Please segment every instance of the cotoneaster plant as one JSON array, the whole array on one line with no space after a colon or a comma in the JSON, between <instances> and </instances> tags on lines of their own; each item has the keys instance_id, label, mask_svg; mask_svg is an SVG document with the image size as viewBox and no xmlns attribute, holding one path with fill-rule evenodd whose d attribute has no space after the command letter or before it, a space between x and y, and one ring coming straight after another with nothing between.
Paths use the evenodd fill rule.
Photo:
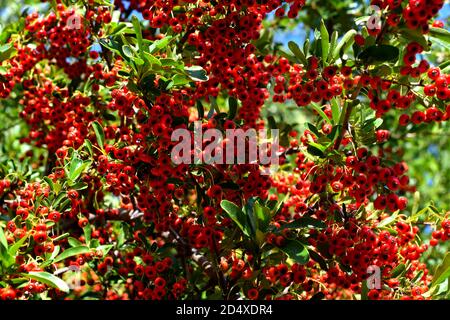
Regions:
<instances>
[{"instance_id":1,"label":"cotoneaster plant","mask_svg":"<svg viewBox=\"0 0 450 320\"><path fill-rule=\"evenodd\" d=\"M27 11L4 27L0 36L0 116L13 126L5 132L19 141L6 137L0 160L0 300L55 299L265 299L441 299L449 297L450 255L441 254L439 267L431 269L426 263L432 249L445 254L450 236L450 215L444 210L415 201L417 188L408 175L409 165L403 158L402 145L408 134L429 127L444 129L450 114L450 63L437 64L436 59L426 60L436 42L450 47L450 34L436 17L444 5L444 0L370 1L380 11L380 24L365 24L372 17L360 15L353 29L345 29L324 19L305 41L290 41L285 48L274 42L274 30L301 22L313 30L314 22L306 23L303 13L314 9L308 0L167 0L117 1L95 0L70 1L48 1ZM193 122L200 121L204 130L280 128L280 168L268 176L257 164L174 164L171 157L173 131L179 129L194 130ZM299 112L308 120L304 128L279 120L276 111L288 118ZM372 286L379 270L378 286ZM364 1L351 1L358 3L364 12ZM203 147L212 142L204 137Z\"/></svg>"}]
</instances>

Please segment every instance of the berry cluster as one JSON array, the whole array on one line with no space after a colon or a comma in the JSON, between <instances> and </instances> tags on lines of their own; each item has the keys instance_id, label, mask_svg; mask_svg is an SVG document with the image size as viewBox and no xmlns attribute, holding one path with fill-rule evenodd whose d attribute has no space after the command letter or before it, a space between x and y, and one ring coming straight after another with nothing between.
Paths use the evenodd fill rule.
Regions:
<instances>
[{"instance_id":1,"label":"berry cluster","mask_svg":"<svg viewBox=\"0 0 450 320\"><path fill-rule=\"evenodd\" d=\"M110 10L89 0L82 13L58 4L55 11L42 18L36 12L27 16L23 39L11 39L17 52L0 78L0 97L13 100L30 132L20 142L46 149L49 159L40 158L38 165L44 168L45 178L27 181L17 174L0 177L0 211L7 221L4 233L8 246L18 246L6 275L2 274L0 299L35 299L43 291L53 298L82 298L87 291L101 299L179 299L197 297L199 293L220 291L223 298L276 299L309 299L321 292L329 299L345 299L361 293L370 268L380 268L382 289L368 291L369 299L422 298L431 283L431 276L421 258L428 246L417 241L421 230L406 217L407 193L414 190L406 174L409 166L388 147L392 131L371 127L360 140L361 125L351 114L353 110L373 112L376 118L385 118L387 113L399 109L413 112L400 116L400 125L447 120L450 111L428 103L425 112L415 109L418 103L436 100L448 103L450 76L422 59L416 66L417 56L426 49L416 42L407 42L400 74L380 75L367 61L347 62L337 59L328 60L306 53L305 64L285 58L271 48L263 50L254 43L261 38L265 16L274 10L277 17L296 18L305 0L148 1L113 2L120 12L119 23L113 22ZM264 128L263 107L270 100L281 105L291 100L308 111L315 104L313 116L317 123L301 134L288 128L287 143L280 149L282 170L271 176L263 175L257 164L174 164L170 154L176 143L170 138L175 129L192 130L194 121L202 121L202 129ZM443 1L408 0L371 1L388 11L387 24L380 30L370 30L368 35L356 34L354 41L365 50L367 43L382 43L401 26L427 33L429 22L443 5ZM53 266L77 268L81 275L81 284L70 295L32 278L23 280L22 274L33 271L50 272L53 259L62 254ZM144 59L134 57L131 46L163 39L169 33L168 49L142 55L153 59L148 70ZM206 117L199 107L229 98L239 101L236 118L219 111ZM176 85L174 79L181 78L188 67L196 65L204 69L208 80ZM441 229L432 233L431 247L449 239L449 219L440 219ZM142 12L142 35L130 33L130 16L133 11ZM328 138L340 129L324 152L313 154L311 148ZM332 126L334 102L342 112L342 123ZM303 251L304 260L291 262L289 253ZM221 205L225 199L238 208L231 213ZM181 65L169 79L160 74ZM92 50L97 40L104 45L101 50ZM397 271L402 271L406 281L399 282ZM413 90L423 86L424 98ZM113 46L125 39L129 44ZM204 138L203 148L212 142ZM223 140L223 150L231 142Z\"/></svg>"}]
</instances>

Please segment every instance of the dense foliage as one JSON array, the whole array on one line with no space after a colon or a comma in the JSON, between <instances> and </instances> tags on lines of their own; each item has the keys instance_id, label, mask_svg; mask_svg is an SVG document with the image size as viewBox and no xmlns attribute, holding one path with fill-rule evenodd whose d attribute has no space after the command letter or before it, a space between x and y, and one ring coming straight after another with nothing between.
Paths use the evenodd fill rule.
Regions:
<instances>
[{"instance_id":1,"label":"dense foliage","mask_svg":"<svg viewBox=\"0 0 450 320\"><path fill-rule=\"evenodd\" d=\"M444 299L449 298L450 256L447 252L450 233L448 138L450 111L450 35L444 22L437 19L445 0L380 0L366 1L278 0L114 0L57 0L2 2L0 45L0 299ZM171 157L174 129L194 130L194 121L201 121L203 129L272 128L280 129L280 166L267 176L258 164L174 164ZM381 287L375 288L368 281L379 270Z\"/></svg>"}]
</instances>

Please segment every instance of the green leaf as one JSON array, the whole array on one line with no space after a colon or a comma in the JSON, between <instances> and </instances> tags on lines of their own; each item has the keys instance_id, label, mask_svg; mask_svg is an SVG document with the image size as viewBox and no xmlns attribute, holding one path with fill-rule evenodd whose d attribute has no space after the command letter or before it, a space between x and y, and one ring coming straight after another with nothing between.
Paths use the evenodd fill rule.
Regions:
<instances>
[{"instance_id":1,"label":"green leaf","mask_svg":"<svg viewBox=\"0 0 450 320\"><path fill-rule=\"evenodd\" d=\"M143 66L145 63L146 62L142 59L138 57L135 57L134 60L135 64L139 66Z\"/></svg>"},{"instance_id":2,"label":"green leaf","mask_svg":"<svg viewBox=\"0 0 450 320\"><path fill-rule=\"evenodd\" d=\"M305 66L309 65L308 64L305 54L304 54L296 43L292 41L288 41L288 46L291 51L298 60Z\"/></svg>"},{"instance_id":3,"label":"green leaf","mask_svg":"<svg viewBox=\"0 0 450 320\"><path fill-rule=\"evenodd\" d=\"M371 132L376 128L375 125L376 124L378 124L379 127L383 122L383 120L378 118L373 117L365 120L362 127L361 127L364 131ZM381 120L381 124L379 121L376 120Z\"/></svg>"},{"instance_id":4,"label":"green leaf","mask_svg":"<svg viewBox=\"0 0 450 320\"><path fill-rule=\"evenodd\" d=\"M327 61L331 62L333 59L333 54L335 49L336 49L338 37L338 32L336 31L335 30L332 34L330 44L329 52L327 57Z\"/></svg>"},{"instance_id":5,"label":"green leaf","mask_svg":"<svg viewBox=\"0 0 450 320\"><path fill-rule=\"evenodd\" d=\"M257 200L254 204L254 211L258 221L258 229L262 231L264 233L266 232L269 226L271 217L270 209L266 207L261 205Z\"/></svg>"},{"instance_id":6,"label":"green leaf","mask_svg":"<svg viewBox=\"0 0 450 320\"><path fill-rule=\"evenodd\" d=\"M119 55L121 55L120 48L118 42L111 39L100 39L99 42L102 46L110 50Z\"/></svg>"},{"instance_id":7,"label":"green leaf","mask_svg":"<svg viewBox=\"0 0 450 320\"><path fill-rule=\"evenodd\" d=\"M400 28L398 31L402 38L404 38L411 41L412 42L416 42L420 44L424 49L425 51L429 51L430 48L427 40L419 29L414 30L404 27L405 28Z\"/></svg>"},{"instance_id":8,"label":"green leaf","mask_svg":"<svg viewBox=\"0 0 450 320\"><path fill-rule=\"evenodd\" d=\"M93 147L91 141L87 139L85 139L84 144L84 145L88 151L89 154L92 158L93 156Z\"/></svg>"},{"instance_id":9,"label":"green leaf","mask_svg":"<svg viewBox=\"0 0 450 320\"><path fill-rule=\"evenodd\" d=\"M68 177L71 181L76 181L79 177L81 174L90 163L88 162L83 162L82 160L75 156L71 161L70 166Z\"/></svg>"},{"instance_id":10,"label":"green leaf","mask_svg":"<svg viewBox=\"0 0 450 320\"><path fill-rule=\"evenodd\" d=\"M125 235L126 231L125 228L125 224L121 222L118 225L116 232L117 232L117 247L119 247L119 248L123 246L126 240L126 236Z\"/></svg>"},{"instance_id":11,"label":"green leaf","mask_svg":"<svg viewBox=\"0 0 450 320\"><path fill-rule=\"evenodd\" d=\"M91 226L92 225L88 224L83 228L83 232L85 237L85 242L89 245L91 238Z\"/></svg>"},{"instance_id":12,"label":"green leaf","mask_svg":"<svg viewBox=\"0 0 450 320\"><path fill-rule=\"evenodd\" d=\"M338 100L335 98L334 97L331 101L331 103L332 119L334 124L339 122L340 116L340 109Z\"/></svg>"},{"instance_id":13,"label":"green leaf","mask_svg":"<svg viewBox=\"0 0 450 320\"><path fill-rule=\"evenodd\" d=\"M132 23L134 28L138 43L139 49L142 49L142 34L141 25L139 20L134 14L132 17Z\"/></svg>"},{"instance_id":14,"label":"green leaf","mask_svg":"<svg viewBox=\"0 0 450 320\"><path fill-rule=\"evenodd\" d=\"M368 20L372 17L365 15L367 16L362 16L355 19L354 20L355 25L360 25L365 22L370 21Z\"/></svg>"},{"instance_id":15,"label":"green leaf","mask_svg":"<svg viewBox=\"0 0 450 320\"><path fill-rule=\"evenodd\" d=\"M64 251L53 260L53 264L54 263L65 260L66 259L73 256L77 256L83 254L89 253L90 251L90 249L88 247L84 246L77 246L79 247L75 247L69 248Z\"/></svg>"},{"instance_id":16,"label":"green leaf","mask_svg":"<svg viewBox=\"0 0 450 320\"><path fill-rule=\"evenodd\" d=\"M267 117L269 128L272 129L278 129L278 128L275 118L273 116L269 116Z\"/></svg>"},{"instance_id":17,"label":"green leaf","mask_svg":"<svg viewBox=\"0 0 450 320\"><path fill-rule=\"evenodd\" d=\"M58 206L61 202L62 200L67 198L67 196L65 192L61 193L60 193L53 202L52 205L53 208L58 208Z\"/></svg>"},{"instance_id":18,"label":"green leaf","mask_svg":"<svg viewBox=\"0 0 450 320\"><path fill-rule=\"evenodd\" d=\"M325 298L325 294L322 292L318 292L312 296L309 300L314 301L319 301L324 299Z\"/></svg>"},{"instance_id":19,"label":"green leaf","mask_svg":"<svg viewBox=\"0 0 450 320\"><path fill-rule=\"evenodd\" d=\"M443 298L448 300L450 297L449 298L450 290L450 278L443 282L442 283L435 286L433 286L425 293L422 295L426 298L433 297L433 299L437 299L435 297L440 296L438 295L445 294L446 292L447 297Z\"/></svg>"},{"instance_id":20,"label":"green leaf","mask_svg":"<svg viewBox=\"0 0 450 320\"><path fill-rule=\"evenodd\" d=\"M413 283L415 283L419 281L419 278L420 280L423 276L424 272L423 270L420 270L414 277L411 281Z\"/></svg>"},{"instance_id":21,"label":"green leaf","mask_svg":"<svg viewBox=\"0 0 450 320\"><path fill-rule=\"evenodd\" d=\"M122 47L122 51L126 57L130 58L130 59L134 57L133 51L132 50L130 46L128 45L123 45Z\"/></svg>"},{"instance_id":22,"label":"green leaf","mask_svg":"<svg viewBox=\"0 0 450 320\"><path fill-rule=\"evenodd\" d=\"M175 86L183 86L191 82L192 80L187 76L179 74L175 74L172 79L174 87Z\"/></svg>"},{"instance_id":23,"label":"green leaf","mask_svg":"<svg viewBox=\"0 0 450 320\"><path fill-rule=\"evenodd\" d=\"M330 44L329 33L324 22L322 19L320 29L321 36L322 56L323 62L325 65L327 61L330 48Z\"/></svg>"},{"instance_id":24,"label":"green leaf","mask_svg":"<svg viewBox=\"0 0 450 320\"><path fill-rule=\"evenodd\" d=\"M196 104L199 118L199 119L203 119L204 117L204 107L201 101L199 100L198 99Z\"/></svg>"},{"instance_id":25,"label":"green leaf","mask_svg":"<svg viewBox=\"0 0 450 320\"><path fill-rule=\"evenodd\" d=\"M54 238L53 241L56 242L57 242L66 238L70 236L70 233L67 232L63 234Z\"/></svg>"},{"instance_id":26,"label":"green leaf","mask_svg":"<svg viewBox=\"0 0 450 320\"><path fill-rule=\"evenodd\" d=\"M214 113L220 114L220 110L217 103L216 98L213 96L209 96L209 100L210 100L211 107L208 113L207 118L207 119L211 119L214 115Z\"/></svg>"},{"instance_id":27,"label":"green leaf","mask_svg":"<svg viewBox=\"0 0 450 320\"><path fill-rule=\"evenodd\" d=\"M229 109L228 118L232 120L233 119L235 118L237 113L238 103L235 97L229 97L228 101Z\"/></svg>"},{"instance_id":28,"label":"green leaf","mask_svg":"<svg viewBox=\"0 0 450 320\"><path fill-rule=\"evenodd\" d=\"M325 156L324 152L325 150L324 146L311 142L310 142L307 148L308 153L309 153L314 156L317 156L321 158L324 158Z\"/></svg>"},{"instance_id":29,"label":"green leaf","mask_svg":"<svg viewBox=\"0 0 450 320\"><path fill-rule=\"evenodd\" d=\"M182 61L180 61L172 59L167 58L164 58L160 59L161 64L163 67L167 67L168 66L177 68L181 70L184 68L184 65Z\"/></svg>"},{"instance_id":30,"label":"green leaf","mask_svg":"<svg viewBox=\"0 0 450 320\"><path fill-rule=\"evenodd\" d=\"M144 234L140 233L139 232L138 236L142 242L145 246L148 251L151 251L151 245L147 238Z\"/></svg>"},{"instance_id":31,"label":"green leaf","mask_svg":"<svg viewBox=\"0 0 450 320\"><path fill-rule=\"evenodd\" d=\"M13 57L17 54L17 50L12 46L13 45L9 43L0 46L0 62L7 60Z\"/></svg>"},{"instance_id":32,"label":"green leaf","mask_svg":"<svg viewBox=\"0 0 450 320\"><path fill-rule=\"evenodd\" d=\"M332 124L331 121L321 108L320 106L313 102L312 101L311 105L316 112L321 116L323 120L325 120L327 123Z\"/></svg>"},{"instance_id":33,"label":"green leaf","mask_svg":"<svg viewBox=\"0 0 450 320\"><path fill-rule=\"evenodd\" d=\"M246 235L250 238L250 233L248 232L248 228L246 225L246 220L243 212L242 209L233 203L227 200L222 200L220 204L222 208L238 226L244 233Z\"/></svg>"},{"instance_id":34,"label":"green leaf","mask_svg":"<svg viewBox=\"0 0 450 320\"><path fill-rule=\"evenodd\" d=\"M430 27L430 34L431 36L440 40L448 44L450 44L450 32L445 29L442 28Z\"/></svg>"},{"instance_id":35,"label":"green leaf","mask_svg":"<svg viewBox=\"0 0 450 320\"><path fill-rule=\"evenodd\" d=\"M102 252L104 256L106 256L110 250L115 246L111 244L107 245L101 245L96 248L97 251L101 251ZM141 235L140 233L139 236Z\"/></svg>"},{"instance_id":36,"label":"green leaf","mask_svg":"<svg viewBox=\"0 0 450 320\"><path fill-rule=\"evenodd\" d=\"M391 278L395 278L399 276L401 274L406 270L406 268L405 264L399 264L398 266L391 271L390 276Z\"/></svg>"},{"instance_id":37,"label":"green leaf","mask_svg":"<svg viewBox=\"0 0 450 320\"><path fill-rule=\"evenodd\" d=\"M286 242L284 246L279 248L283 251L283 252L287 254L291 259L300 264L306 264L309 260L310 257L307 248L300 242L296 240L286 240Z\"/></svg>"},{"instance_id":38,"label":"green leaf","mask_svg":"<svg viewBox=\"0 0 450 320\"><path fill-rule=\"evenodd\" d=\"M332 56L333 60L337 60L340 55L341 51L344 53L349 47L353 45L354 41L354 38L357 33L357 31L352 29L347 32L342 38L334 50L332 54Z\"/></svg>"},{"instance_id":39,"label":"green leaf","mask_svg":"<svg viewBox=\"0 0 450 320\"><path fill-rule=\"evenodd\" d=\"M149 52L152 54L157 52L165 48L168 44L172 38L172 36L165 36L164 38L157 40L156 40L151 44L149 48Z\"/></svg>"},{"instance_id":40,"label":"green leaf","mask_svg":"<svg viewBox=\"0 0 450 320\"><path fill-rule=\"evenodd\" d=\"M321 135L316 127L317 126L315 126L311 123L306 123L306 127L317 137L320 137Z\"/></svg>"},{"instance_id":41,"label":"green leaf","mask_svg":"<svg viewBox=\"0 0 450 320\"><path fill-rule=\"evenodd\" d=\"M304 43L303 49L303 53L304 53L306 59L308 58L309 54L310 44L310 40L307 38Z\"/></svg>"},{"instance_id":42,"label":"green leaf","mask_svg":"<svg viewBox=\"0 0 450 320\"><path fill-rule=\"evenodd\" d=\"M339 124L335 126L332 129L331 133L327 135L327 138L331 140L330 141L334 142L335 140L339 135L342 128L342 125Z\"/></svg>"},{"instance_id":43,"label":"green leaf","mask_svg":"<svg viewBox=\"0 0 450 320\"><path fill-rule=\"evenodd\" d=\"M55 257L59 254L61 247L58 245L57 244L54 248L54 250L51 254L50 259L49 257L49 261L53 261Z\"/></svg>"},{"instance_id":44,"label":"green leaf","mask_svg":"<svg viewBox=\"0 0 450 320\"><path fill-rule=\"evenodd\" d=\"M439 67L442 71L446 72L448 68L450 65L450 60L446 60L448 61L445 61L439 65Z\"/></svg>"},{"instance_id":45,"label":"green leaf","mask_svg":"<svg viewBox=\"0 0 450 320\"><path fill-rule=\"evenodd\" d=\"M185 71L186 71L190 78L196 81L207 81L208 79L207 73L206 72L202 67L198 66L193 66L189 67L185 67Z\"/></svg>"},{"instance_id":46,"label":"green leaf","mask_svg":"<svg viewBox=\"0 0 450 320\"><path fill-rule=\"evenodd\" d=\"M104 150L105 135L103 129L103 128L97 121L93 121L92 124L97 140L98 144L102 150L103 148Z\"/></svg>"},{"instance_id":47,"label":"green leaf","mask_svg":"<svg viewBox=\"0 0 450 320\"><path fill-rule=\"evenodd\" d=\"M69 245L72 247L76 247L83 246L83 244L78 240L72 237L69 237L68 240Z\"/></svg>"},{"instance_id":48,"label":"green leaf","mask_svg":"<svg viewBox=\"0 0 450 320\"><path fill-rule=\"evenodd\" d=\"M54 275L47 272L29 272L28 274L24 273L20 275L40 282L47 285L58 289L63 292L69 292L69 287L66 282L59 278Z\"/></svg>"},{"instance_id":49,"label":"green leaf","mask_svg":"<svg viewBox=\"0 0 450 320\"><path fill-rule=\"evenodd\" d=\"M80 182L74 183L69 182L68 184L72 189L80 191L81 190L87 189L88 188L88 184L84 182Z\"/></svg>"},{"instance_id":50,"label":"green leaf","mask_svg":"<svg viewBox=\"0 0 450 320\"><path fill-rule=\"evenodd\" d=\"M285 194L283 198L278 200L278 201L274 207L273 211L272 216L274 216L280 212L284 207L284 205L286 201L289 197L289 194Z\"/></svg>"},{"instance_id":51,"label":"green leaf","mask_svg":"<svg viewBox=\"0 0 450 320\"><path fill-rule=\"evenodd\" d=\"M445 280L450 277L450 252L447 252L446 256L444 257L443 261L437 268L434 274L431 287L438 285Z\"/></svg>"},{"instance_id":52,"label":"green leaf","mask_svg":"<svg viewBox=\"0 0 450 320\"><path fill-rule=\"evenodd\" d=\"M25 237L20 238L17 242L12 245L11 246L8 251L9 255L13 256L11 257L15 257L15 256L17 252L20 248L25 242L28 238L28 236L23 236Z\"/></svg>"},{"instance_id":53,"label":"green leaf","mask_svg":"<svg viewBox=\"0 0 450 320\"><path fill-rule=\"evenodd\" d=\"M375 74L381 77L385 77L391 75L393 72L393 68L385 64L382 65L378 67L374 70Z\"/></svg>"},{"instance_id":54,"label":"green leaf","mask_svg":"<svg viewBox=\"0 0 450 320\"><path fill-rule=\"evenodd\" d=\"M379 118L378 118L374 121L373 125L375 129L380 127L383 123L383 119Z\"/></svg>"},{"instance_id":55,"label":"green leaf","mask_svg":"<svg viewBox=\"0 0 450 320\"><path fill-rule=\"evenodd\" d=\"M397 218L399 211L397 210L389 217L384 219L377 225L379 228L387 226L393 223Z\"/></svg>"},{"instance_id":56,"label":"green leaf","mask_svg":"<svg viewBox=\"0 0 450 320\"><path fill-rule=\"evenodd\" d=\"M323 270L328 270L328 266L326 261L320 254L313 250L308 249L309 255L310 253L310 258L319 264L319 265L322 269Z\"/></svg>"},{"instance_id":57,"label":"green leaf","mask_svg":"<svg viewBox=\"0 0 450 320\"><path fill-rule=\"evenodd\" d=\"M394 62L398 60L400 52L398 48L391 45L373 45L364 50L358 57L359 59L364 60L368 63L377 62L387 62L389 61Z\"/></svg>"},{"instance_id":58,"label":"green leaf","mask_svg":"<svg viewBox=\"0 0 450 320\"><path fill-rule=\"evenodd\" d=\"M440 215L441 213L434 205L430 204L429 207L429 209L433 211L435 214Z\"/></svg>"},{"instance_id":59,"label":"green leaf","mask_svg":"<svg viewBox=\"0 0 450 320\"><path fill-rule=\"evenodd\" d=\"M149 64L153 65L160 66L162 65L159 59L157 58L153 55L147 52L145 52L143 53L143 57Z\"/></svg>"},{"instance_id":60,"label":"green leaf","mask_svg":"<svg viewBox=\"0 0 450 320\"><path fill-rule=\"evenodd\" d=\"M120 34L133 32L133 30L128 28L127 24L123 23L119 23L107 34L110 36L116 36Z\"/></svg>"},{"instance_id":61,"label":"green leaf","mask_svg":"<svg viewBox=\"0 0 450 320\"><path fill-rule=\"evenodd\" d=\"M368 294L369 290L367 284L367 280L363 280L361 286L362 286L361 291L361 300L368 300Z\"/></svg>"},{"instance_id":62,"label":"green leaf","mask_svg":"<svg viewBox=\"0 0 450 320\"><path fill-rule=\"evenodd\" d=\"M255 200L254 198L250 198L245 206L245 215L246 213L245 219L243 224L244 228L248 227L250 228L250 232L249 232L253 240L255 238L257 229L257 219L254 210L254 206Z\"/></svg>"},{"instance_id":63,"label":"green leaf","mask_svg":"<svg viewBox=\"0 0 450 320\"><path fill-rule=\"evenodd\" d=\"M54 187L54 183L53 182L50 178L46 177L42 178L45 180L43 181L46 181L48 185L53 192L55 191Z\"/></svg>"},{"instance_id":64,"label":"green leaf","mask_svg":"<svg viewBox=\"0 0 450 320\"><path fill-rule=\"evenodd\" d=\"M8 243L2 226L0 226L0 245L2 245L7 251L8 249Z\"/></svg>"}]
</instances>

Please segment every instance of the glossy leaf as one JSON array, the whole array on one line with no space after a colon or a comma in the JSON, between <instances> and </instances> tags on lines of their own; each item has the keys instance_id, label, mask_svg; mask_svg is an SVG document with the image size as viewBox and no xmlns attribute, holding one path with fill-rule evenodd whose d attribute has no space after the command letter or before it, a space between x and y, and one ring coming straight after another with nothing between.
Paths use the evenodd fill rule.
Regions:
<instances>
[{"instance_id":1,"label":"glossy leaf","mask_svg":"<svg viewBox=\"0 0 450 320\"><path fill-rule=\"evenodd\" d=\"M4 249L8 249L8 243L5 235L4 232L3 228L0 225L0 245L3 246Z\"/></svg>"},{"instance_id":2,"label":"glossy leaf","mask_svg":"<svg viewBox=\"0 0 450 320\"><path fill-rule=\"evenodd\" d=\"M151 44L149 48L149 52L152 54L162 50L163 49L167 47L172 38L171 36L167 36L161 39L157 40L156 40Z\"/></svg>"},{"instance_id":3,"label":"glossy leaf","mask_svg":"<svg viewBox=\"0 0 450 320\"><path fill-rule=\"evenodd\" d=\"M89 253L90 251L90 249L88 247L84 246L79 246L77 247L69 248L64 251L53 260L53 264L54 263L65 260L66 259L73 256L77 256L83 254Z\"/></svg>"},{"instance_id":4,"label":"glossy leaf","mask_svg":"<svg viewBox=\"0 0 450 320\"><path fill-rule=\"evenodd\" d=\"M16 253L18 252L20 248L25 242L28 238L28 236L24 236L18 240L13 244L10 247L8 251L9 255L10 255L13 257L15 257Z\"/></svg>"},{"instance_id":5,"label":"glossy leaf","mask_svg":"<svg viewBox=\"0 0 450 320\"><path fill-rule=\"evenodd\" d=\"M70 289L66 282L54 275L47 272L30 272L27 274L22 274L22 276L32 279L52 287L58 289L63 292L67 292L66 293L70 291Z\"/></svg>"},{"instance_id":6,"label":"glossy leaf","mask_svg":"<svg viewBox=\"0 0 450 320\"><path fill-rule=\"evenodd\" d=\"M399 211L396 211L389 217L382 220L378 225L378 227L384 227L389 225L396 221Z\"/></svg>"},{"instance_id":7,"label":"glossy leaf","mask_svg":"<svg viewBox=\"0 0 450 320\"><path fill-rule=\"evenodd\" d=\"M68 240L68 242L71 247L76 247L84 245L78 240L72 237L69 237Z\"/></svg>"},{"instance_id":8,"label":"glossy leaf","mask_svg":"<svg viewBox=\"0 0 450 320\"><path fill-rule=\"evenodd\" d=\"M394 62L398 60L400 52L398 48L391 45L373 45L364 50L358 57L359 59L367 61L367 63L378 62L387 62L389 61Z\"/></svg>"},{"instance_id":9,"label":"glossy leaf","mask_svg":"<svg viewBox=\"0 0 450 320\"><path fill-rule=\"evenodd\" d=\"M270 209L266 207L261 205L257 200L254 205L254 211L258 221L258 229L265 233L269 227L271 215L270 213Z\"/></svg>"},{"instance_id":10,"label":"glossy leaf","mask_svg":"<svg viewBox=\"0 0 450 320\"><path fill-rule=\"evenodd\" d=\"M137 39L139 48L143 48L142 43L142 32L140 22L138 18L134 15L132 17L132 22Z\"/></svg>"},{"instance_id":11,"label":"glossy leaf","mask_svg":"<svg viewBox=\"0 0 450 320\"><path fill-rule=\"evenodd\" d=\"M330 48L330 42L329 33L326 26L325 25L324 21L322 19L320 29L321 36L322 56L323 62L326 63L328 59L328 56Z\"/></svg>"},{"instance_id":12,"label":"glossy leaf","mask_svg":"<svg viewBox=\"0 0 450 320\"><path fill-rule=\"evenodd\" d=\"M134 55L132 50L130 46L128 45L123 45L122 47L122 51L126 57L131 58L133 58Z\"/></svg>"},{"instance_id":13,"label":"glossy leaf","mask_svg":"<svg viewBox=\"0 0 450 320\"><path fill-rule=\"evenodd\" d=\"M310 257L307 249L301 242L294 240L286 240L286 242L284 246L280 247L281 250L288 255L291 259L300 264L306 264L309 260Z\"/></svg>"},{"instance_id":14,"label":"glossy leaf","mask_svg":"<svg viewBox=\"0 0 450 320\"><path fill-rule=\"evenodd\" d=\"M357 33L357 31L352 29L345 34L339 42L335 49L333 51L332 56L333 60L334 60L338 59L341 52L345 52L348 48L352 46L354 42L354 38Z\"/></svg>"},{"instance_id":15,"label":"glossy leaf","mask_svg":"<svg viewBox=\"0 0 450 320\"><path fill-rule=\"evenodd\" d=\"M235 118L237 113L238 103L235 97L229 97L228 101L229 109L228 118L232 120L233 119Z\"/></svg>"},{"instance_id":16,"label":"glossy leaf","mask_svg":"<svg viewBox=\"0 0 450 320\"><path fill-rule=\"evenodd\" d=\"M71 161L70 164L69 172L68 177L71 181L76 181L84 170L89 164L89 162L82 162L84 161L75 156Z\"/></svg>"},{"instance_id":17,"label":"glossy leaf","mask_svg":"<svg viewBox=\"0 0 450 320\"><path fill-rule=\"evenodd\" d=\"M227 200L222 200L220 204L222 208L244 233L245 234L250 237L247 226L245 225L246 221L245 217L242 211L243 210L233 203Z\"/></svg>"},{"instance_id":18,"label":"glossy leaf","mask_svg":"<svg viewBox=\"0 0 450 320\"><path fill-rule=\"evenodd\" d=\"M328 51L327 61L332 61L333 57L334 50L336 49L338 37L338 32L336 31L334 31L331 36L329 52Z\"/></svg>"},{"instance_id":19,"label":"glossy leaf","mask_svg":"<svg viewBox=\"0 0 450 320\"><path fill-rule=\"evenodd\" d=\"M399 264L398 266L391 271L390 277L395 278L402 274L406 269L406 268L405 264Z\"/></svg>"},{"instance_id":20,"label":"glossy leaf","mask_svg":"<svg viewBox=\"0 0 450 320\"><path fill-rule=\"evenodd\" d=\"M305 66L309 65L308 64L307 60L304 54L296 43L292 41L288 41L288 46L291 51L298 60Z\"/></svg>"},{"instance_id":21,"label":"glossy leaf","mask_svg":"<svg viewBox=\"0 0 450 320\"><path fill-rule=\"evenodd\" d=\"M443 28L430 27L430 34L431 36L440 40L448 44L450 44L450 32L447 30Z\"/></svg>"},{"instance_id":22,"label":"glossy leaf","mask_svg":"<svg viewBox=\"0 0 450 320\"><path fill-rule=\"evenodd\" d=\"M322 119L326 121L327 123L332 124L330 119L329 118L324 112L321 108L320 106L313 102L311 105L316 112L320 115Z\"/></svg>"},{"instance_id":23,"label":"glossy leaf","mask_svg":"<svg viewBox=\"0 0 450 320\"><path fill-rule=\"evenodd\" d=\"M190 67L186 67L185 70L191 79L195 80L196 81L207 81L208 79L208 77L205 70L202 68L198 66L194 66Z\"/></svg>"},{"instance_id":24,"label":"glossy leaf","mask_svg":"<svg viewBox=\"0 0 450 320\"><path fill-rule=\"evenodd\" d=\"M434 274L432 282L432 286L435 286L439 284L445 280L450 277L450 252L448 252L442 262L437 268Z\"/></svg>"},{"instance_id":25,"label":"glossy leaf","mask_svg":"<svg viewBox=\"0 0 450 320\"><path fill-rule=\"evenodd\" d=\"M92 124L97 140L97 142L101 149L104 149L105 138L105 134L104 133L103 128L98 122L94 121Z\"/></svg>"}]
</instances>

